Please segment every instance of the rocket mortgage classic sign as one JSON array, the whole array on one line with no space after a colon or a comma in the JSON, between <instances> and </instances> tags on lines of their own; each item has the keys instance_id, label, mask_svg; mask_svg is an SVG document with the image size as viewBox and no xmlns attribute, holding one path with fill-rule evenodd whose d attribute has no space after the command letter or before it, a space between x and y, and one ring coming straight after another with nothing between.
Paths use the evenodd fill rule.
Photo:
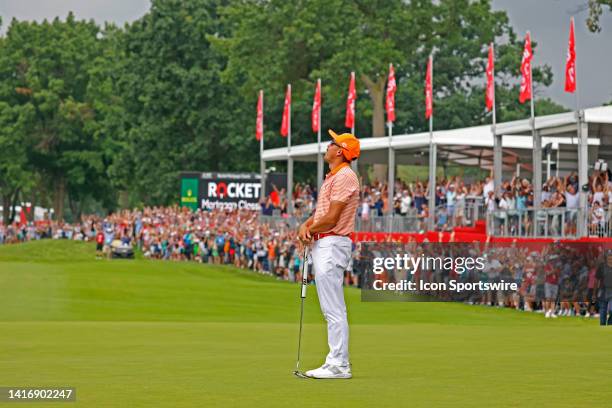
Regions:
<instances>
[{"instance_id":1,"label":"rocket mortgage classic sign","mask_svg":"<svg viewBox=\"0 0 612 408\"><path fill-rule=\"evenodd\" d=\"M181 206L189 207L194 210L198 208L209 210L216 209L241 209L260 210L259 202L261 191L260 175L255 173L234 173L206 172L198 173L190 172L181 174Z\"/></svg>"}]
</instances>

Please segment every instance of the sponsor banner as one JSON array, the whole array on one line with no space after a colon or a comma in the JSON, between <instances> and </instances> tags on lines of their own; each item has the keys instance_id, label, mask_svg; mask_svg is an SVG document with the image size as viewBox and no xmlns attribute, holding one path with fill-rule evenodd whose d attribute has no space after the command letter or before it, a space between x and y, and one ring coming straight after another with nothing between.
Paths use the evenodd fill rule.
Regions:
<instances>
[{"instance_id":1,"label":"sponsor banner","mask_svg":"<svg viewBox=\"0 0 612 408\"><path fill-rule=\"evenodd\" d=\"M181 194L180 203L181 207L187 207L193 210L197 209L199 205L198 203L199 185L197 178L183 178L181 181Z\"/></svg>"},{"instance_id":2,"label":"sponsor banner","mask_svg":"<svg viewBox=\"0 0 612 408\"><path fill-rule=\"evenodd\" d=\"M450 243L416 242L402 243L383 242L379 243L360 243L354 266L360 276L363 301L453 301L520 308L531 310L541 303L568 305L572 308L584 308L605 294L599 293L596 283L598 271L605 269L612 277L612 250L609 259L605 256L611 248L611 244L595 243L499 243Z\"/></svg>"},{"instance_id":3,"label":"sponsor banner","mask_svg":"<svg viewBox=\"0 0 612 408\"><path fill-rule=\"evenodd\" d=\"M182 176L182 186L195 178L198 183L197 207L206 210L221 209L232 210L239 209L260 210L259 202L261 193L261 179L259 174L251 173L233 173L211 172L204 172L202 173L184 173ZM181 205L185 205L183 202L183 193L181 196Z\"/></svg>"}]
</instances>

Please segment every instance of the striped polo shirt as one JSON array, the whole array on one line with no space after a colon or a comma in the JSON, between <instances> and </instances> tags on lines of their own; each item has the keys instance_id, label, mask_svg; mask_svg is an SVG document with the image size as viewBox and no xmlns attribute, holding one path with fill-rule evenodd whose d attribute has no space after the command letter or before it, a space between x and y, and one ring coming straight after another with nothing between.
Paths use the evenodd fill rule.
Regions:
<instances>
[{"instance_id":1,"label":"striped polo shirt","mask_svg":"<svg viewBox=\"0 0 612 408\"><path fill-rule=\"evenodd\" d=\"M339 201L347 204L343 210L336 225L330 232L340 235L349 235L354 231L354 227L356 212L359 202L360 183L356 174L347 163L343 163L332 171L328 173L322 185L318 196L314 220L315 223L324 215L328 212L332 201Z\"/></svg>"}]
</instances>

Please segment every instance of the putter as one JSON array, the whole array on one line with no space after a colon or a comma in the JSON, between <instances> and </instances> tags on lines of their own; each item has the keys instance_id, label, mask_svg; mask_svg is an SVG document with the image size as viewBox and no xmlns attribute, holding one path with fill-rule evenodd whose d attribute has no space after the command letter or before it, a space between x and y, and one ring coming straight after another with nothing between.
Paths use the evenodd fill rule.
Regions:
<instances>
[{"instance_id":1,"label":"putter","mask_svg":"<svg viewBox=\"0 0 612 408\"><path fill-rule=\"evenodd\" d=\"M306 293L308 282L308 257L309 253L307 248L305 248L304 252L302 274L302 279L300 295L301 299L300 314L299 331L298 344L296 369L292 372L296 377L303 378L310 378L303 372L299 370L300 360L301 347L302 329L303 325L304 303L306 297Z\"/></svg>"}]
</instances>

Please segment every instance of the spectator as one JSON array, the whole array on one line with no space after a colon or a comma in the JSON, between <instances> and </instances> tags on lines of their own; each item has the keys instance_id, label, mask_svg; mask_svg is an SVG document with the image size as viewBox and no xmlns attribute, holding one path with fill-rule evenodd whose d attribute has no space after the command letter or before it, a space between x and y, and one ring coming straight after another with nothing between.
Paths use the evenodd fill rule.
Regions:
<instances>
[{"instance_id":1,"label":"spectator","mask_svg":"<svg viewBox=\"0 0 612 408\"><path fill-rule=\"evenodd\" d=\"M545 296L544 304L545 316L547 318L557 318L555 311L555 306L557 298L559 286L558 285L558 279L557 270L550 263L544 266L545 278L544 288Z\"/></svg>"},{"instance_id":2,"label":"spectator","mask_svg":"<svg viewBox=\"0 0 612 408\"><path fill-rule=\"evenodd\" d=\"M612 250L608 249L605 256L605 261L601 263L597 272L597 276L599 292L599 302L600 324L601 326L612 325L612 314L610 314L610 306L612 303Z\"/></svg>"},{"instance_id":3,"label":"spectator","mask_svg":"<svg viewBox=\"0 0 612 408\"><path fill-rule=\"evenodd\" d=\"M401 197L400 202L400 213L402 216L406 216L410 210L412 202L412 198L408 190L404 190Z\"/></svg>"},{"instance_id":4,"label":"spectator","mask_svg":"<svg viewBox=\"0 0 612 408\"><path fill-rule=\"evenodd\" d=\"M381 217L382 216L383 216L384 203L380 192L376 192L376 200L373 206L373 208L375 211L377 216Z\"/></svg>"}]
</instances>

